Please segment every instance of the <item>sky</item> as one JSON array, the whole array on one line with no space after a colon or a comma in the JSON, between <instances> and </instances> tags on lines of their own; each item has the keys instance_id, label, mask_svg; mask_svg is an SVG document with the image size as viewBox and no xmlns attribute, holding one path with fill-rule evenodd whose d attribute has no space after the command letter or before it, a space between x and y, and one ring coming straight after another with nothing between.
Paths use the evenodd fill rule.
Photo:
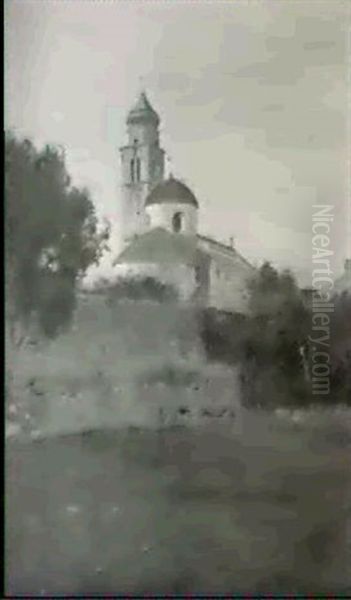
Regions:
<instances>
[{"instance_id":1,"label":"sky","mask_svg":"<svg viewBox=\"0 0 351 600\"><path fill-rule=\"evenodd\" d=\"M68 169L75 184L89 187L99 215L108 217L112 224L111 252L91 277L111 274L110 262L119 250L120 181L119 148L125 141L127 113L142 85L161 119L161 144L171 158L172 172L191 187L200 203L199 231L227 243L232 236L239 251L256 266L269 259L278 268L292 267L302 285L310 285L314 266L312 260L312 218L315 204L332 204L334 217L330 235L331 267L337 276L342 270L344 258L351 255L351 150L350 101L351 87L351 4L346 0L247 0L243 1L171 0L5 0L5 125L41 145L46 143L61 144L66 150Z\"/></svg>"}]
</instances>

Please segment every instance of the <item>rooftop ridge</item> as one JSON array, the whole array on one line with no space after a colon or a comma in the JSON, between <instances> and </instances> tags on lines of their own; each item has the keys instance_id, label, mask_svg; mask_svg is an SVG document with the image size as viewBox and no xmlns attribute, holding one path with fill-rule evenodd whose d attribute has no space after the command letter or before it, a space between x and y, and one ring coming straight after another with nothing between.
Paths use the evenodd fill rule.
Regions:
<instances>
[{"instance_id":1,"label":"rooftop ridge","mask_svg":"<svg viewBox=\"0 0 351 600\"><path fill-rule=\"evenodd\" d=\"M248 260L243 257L239 251L231 246L217 240L208 236L203 235L201 234L197 234L198 238L211 243L220 247L221 248L226 250L233 254L237 255L242 261L253 269L254 269L254 267Z\"/></svg>"}]
</instances>

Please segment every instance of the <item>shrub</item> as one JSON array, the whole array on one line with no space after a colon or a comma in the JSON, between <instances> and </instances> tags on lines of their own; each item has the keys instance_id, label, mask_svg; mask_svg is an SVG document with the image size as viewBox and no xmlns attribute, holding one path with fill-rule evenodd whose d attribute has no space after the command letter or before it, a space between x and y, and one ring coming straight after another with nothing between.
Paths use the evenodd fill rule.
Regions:
<instances>
[{"instance_id":1,"label":"shrub","mask_svg":"<svg viewBox=\"0 0 351 600\"><path fill-rule=\"evenodd\" d=\"M200 312L200 322L199 326L200 334L207 358L210 360L221 361L230 364L240 359L242 355L242 346L243 338L247 329L247 319L244 315L228 313L209 308Z\"/></svg>"},{"instance_id":2,"label":"shrub","mask_svg":"<svg viewBox=\"0 0 351 600\"><path fill-rule=\"evenodd\" d=\"M177 293L174 287L169 284L166 284L152 277L140 278L122 279L115 283L108 291L108 303L110 304L122 299L139 300L150 300L160 302L175 301L177 298Z\"/></svg>"}]
</instances>

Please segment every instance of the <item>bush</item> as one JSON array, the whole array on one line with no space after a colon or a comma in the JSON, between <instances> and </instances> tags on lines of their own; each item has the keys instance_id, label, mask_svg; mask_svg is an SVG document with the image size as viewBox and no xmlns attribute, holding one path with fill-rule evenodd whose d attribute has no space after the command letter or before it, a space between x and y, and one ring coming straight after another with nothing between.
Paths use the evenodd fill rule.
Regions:
<instances>
[{"instance_id":1,"label":"bush","mask_svg":"<svg viewBox=\"0 0 351 600\"><path fill-rule=\"evenodd\" d=\"M150 300L160 302L175 301L177 298L177 293L174 287L169 284L166 284L152 277L144 277L146 278L123 279L119 280L115 285L108 290L108 303L112 304L116 301L123 299L138 300Z\"/></svg>"},{"instance_id":2,"label":"bush","mask_svg":"<svg viewBox=\"0 0 351 600\"><path fill-rule=\"evenodd\" d=\"M244 315L228 313L211 308L201 311L199 328L202 341L208 360L220 361L228 364L232 364L241 358L243 339L248 326L247 319Z\"/></svg>"}]
</instances>

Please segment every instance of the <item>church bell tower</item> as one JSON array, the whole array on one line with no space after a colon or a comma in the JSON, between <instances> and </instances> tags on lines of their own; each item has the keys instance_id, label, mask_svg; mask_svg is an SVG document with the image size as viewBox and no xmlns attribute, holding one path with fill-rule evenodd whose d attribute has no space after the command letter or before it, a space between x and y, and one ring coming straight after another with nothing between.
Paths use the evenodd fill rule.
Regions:
<instances>
[{"instance_id":1,"label":"church bell tower","mask_svg":"<svg viewBox=\"0 0 351 600\"><path fill-rule=\"evenodd\" d=\"M148 100L146 94L142 92L127 117L127 144L120 149L122 177L122 235L124 243L128 243L137 235L143 232L147 226L144 204L148 194L155 185L164 179L164 152L159 145L159 117Z\"/></svg>"}]
</instances>

